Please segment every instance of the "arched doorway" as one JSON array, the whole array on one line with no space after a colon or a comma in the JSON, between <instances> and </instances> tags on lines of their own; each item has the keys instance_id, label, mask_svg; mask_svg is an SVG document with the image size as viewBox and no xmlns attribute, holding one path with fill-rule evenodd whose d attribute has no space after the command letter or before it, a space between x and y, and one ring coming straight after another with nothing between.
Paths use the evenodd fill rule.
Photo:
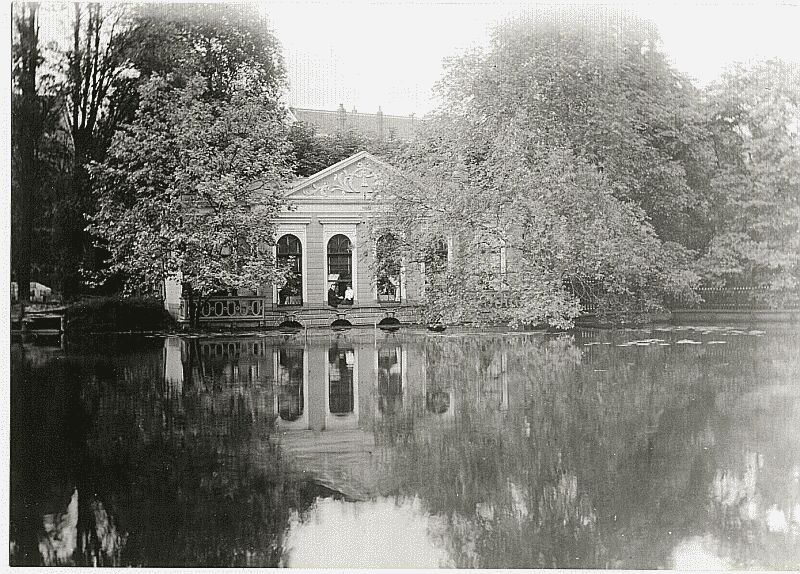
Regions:
<instances>
[{"instance_id":1,"label":"arched doorway","mask_svg":"<svg viewBox=\"0 0 800 574\"><path fill-rule=\"evenodd\" d=\"M399 254L399 243L396 237L390 233L386 233L378 238L376 245L376 258L377 270L376 277L378 301L385 302L401 302L401 266Z\"/></svg>"},{"instance_id":2,"label":"arched doorway","mask_svg":"<svg viewBox=\"0 0 800 574\"><path fill-rule=\"evenodd\" d=\"M352 245L348 237L342 234L337 234L330 238L327 247L327 257L328 289L334 288L337 297L342 301L345 297L348 287L354 290L352 271Z\"/></svg>"},{"instance_id":3,"label":"arched doorway","mask_svg":"<svg viewBox=\"0 0 800 574\"><path fill-rule=\"evenodd\" d=\"M303 305L302 246L301 242L295 235L289 234L285 234L278 239L277 248L277 264L279 268L288 270L286 282L278 290L278 305Z\"/></svg>"}]
</instances>

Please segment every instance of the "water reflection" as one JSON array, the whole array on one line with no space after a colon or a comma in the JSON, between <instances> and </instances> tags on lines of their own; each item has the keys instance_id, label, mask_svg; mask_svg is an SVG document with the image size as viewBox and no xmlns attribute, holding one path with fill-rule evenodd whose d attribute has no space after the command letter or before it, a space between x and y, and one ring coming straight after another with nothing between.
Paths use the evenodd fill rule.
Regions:
<instances>
[{"instance_id":1,"label":"water reflection","mask_svg":"<svg viewBox=\"0 0 800 574\"><path fill-rule=\"evenodd\" d=\"M335 415L347 415L354 412L354 385L355 351L351 348L344 348L335 343L328 351L329 358L328 367L329 378L328 413Z\"/></svg>"},{"instance_id":2,"label":"water reflection","mask_svg":"<svg viewBox=\"0 0 800 574\"><path fill-rule=\"evenodd\" d=\"M648 331L580 332L573 334L440 335L362 331L316 336L132 339L49 349L15 347L12 353L11 558L14 564L193 566L376 566L704 568L795 568L800 566L800 374L798 333L763 330L661 328Z\"/></svg>"},{"instance_id":3,"label":"water reflection","mask_svg":"<svg viewBox=\"0 0 800 574\"><path fill-rule=\"evenodd\" d=\"M403 408L403 378L402 359L403 355L401 346L396 345L389 347L381 347L377 349L378 396L378 408L380 413L391 415Z\"/></svg>"},{"instance_id":4,"label":"water reflection","mask_svg":"<svg viewBox=\"0 0 800 574\"><path fill-rule=\"evenodd\" d=\"M306 380L305 374L306 366L304 359L305 353L303 348L284 348L275 351L277 359L277 410L281 421L287 423L294 423L295 428L307 428L307 421L305 416L305 397L307 393L305 388Z\"/></svg>"},{"instance_id":5,"label":"water reflection","mask_svg":"<svg viewBox=\"0 0 800 574\"><path fill-rule=\"evenodd\" d=\"M421 500L379 498L369 502L346 502L342 500L318 499L304 517L295 512L290 519L281 565L287 567L314 568L423 568L454 567L445 542L446 529L443 521L424 512Z\"/></svg>"}]
</instances>

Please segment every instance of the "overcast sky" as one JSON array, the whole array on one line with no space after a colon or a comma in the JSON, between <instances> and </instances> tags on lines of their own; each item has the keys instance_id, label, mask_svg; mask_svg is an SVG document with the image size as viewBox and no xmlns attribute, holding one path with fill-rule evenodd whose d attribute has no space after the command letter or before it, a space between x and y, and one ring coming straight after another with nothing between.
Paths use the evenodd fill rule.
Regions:
<instances>
[{"instance_id":1,"label":"overcast sky","mask_svg":"<svg viewBox=\"0 0 800 574\"><path fill-rule=\"evenodd\" d=\"M399 0L379 3L353 0L347 2L270 2L263 7L283 47L291 85L287 103L300 107L336 109L341 102L349 110L375 113L380 105L385 113L406 115L412 113L423 114L435 106L430 89L440 76L442 59L474 46L486 45L492 26L514 14L529 9L534 3L469 1L424 3ZM775 57L800 62L800 0L789 2L603 2L587 0L590 5L599 3L629 9L654 22L661 33L664 49L677 69L690 75L702 86L715 79L726 65L732 62Z\"/></svg>"}]
</instances>

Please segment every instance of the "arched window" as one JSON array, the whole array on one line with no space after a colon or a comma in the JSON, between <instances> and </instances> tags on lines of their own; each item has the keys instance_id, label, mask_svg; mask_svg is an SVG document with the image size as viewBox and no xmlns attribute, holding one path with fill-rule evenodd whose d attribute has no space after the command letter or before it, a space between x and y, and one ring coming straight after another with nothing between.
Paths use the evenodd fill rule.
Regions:
<instances>
[{"instance_id":1,"label":"arched window","mask_svg":"<svg viewBox=\"0 0 800 574\"><path fill-rule=\"evenodd\" d=\"M303 305L302 292L302 245L299 239L295 236L291 234L286 234L279 239L277 245L277 264L279 268L288 270L287 281L278 289L278 305Z\"/></svg>"},{"instance_id":2,"label":"arched window","mask_svg":"<svg viewBox=\"0 0 800 574\"><path fill-rule=\"evenodd\" d=\"M332 237L328 242L327 249L328 271L328 289L334 285L337 297L344 299L347 287L353 287L352 282L352 246L350 241L345 235L337 234Z\"/></svg>"},{"instance_id":3,"label":"arched window","mask_svg":"<svg viewBox=\"0 0 800 574\"><path fill-rule=\"evenodd\" d=\"M304 349L279 349L278 366L278 408L280 419L287 421L295 421L302 416L304 409L303 382L304 375L303 370L303 359Z\"/></svg>"},{"instance_id":4,"label":"arched window","mask_svg":"<svg viewBox=\"0 0 800 574\"><path fill-rule=\"evenodd\" d=\"M399 252L399 243L396 237L391 234L384 234L378 238L376 243L377 289L378 301L400 302L401 298L400 280L401 272L401 268Z\"/></svg>"}]
</instances>

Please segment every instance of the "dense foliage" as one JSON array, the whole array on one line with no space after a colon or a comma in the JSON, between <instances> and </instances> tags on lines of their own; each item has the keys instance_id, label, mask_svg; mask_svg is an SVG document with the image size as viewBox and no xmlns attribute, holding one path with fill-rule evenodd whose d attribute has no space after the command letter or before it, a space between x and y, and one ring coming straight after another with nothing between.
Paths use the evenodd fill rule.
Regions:
<instances>
[{"instance_id":1,"label":"dense foliage","mask_svg":"<svg viewBox=\"0 0 800 574\"><path fill-rule=\"evenodd\" d=\"M91 168L98 205L90 231L107 242L110 255L108 273L123 273L129 288L158 287L167 279L181 279L194 302L220 289L255 289L276 276L269 246L274 244L274 227L271 223L282 204L283 184L289 178L288 147L283 111L266 96L244 89L233 96L230 102L206 99L206 84L200 77L178 88L156 76L141 88L141 102L134 122L116 134L105 161Z\"/></svg>"},{"instance_id":2,"label":"dense foliage","mask_svg":"<svg viewBox=\"0 0 800 574\"><path fill-rule=\"evenodd\" d=\"M580 311L579 294L589 295L598 311L646 311L658 308L665 294L690 300L699 277L689 269L691 253L678 243L662 240L649 220L670 213L679 214L693 194L676 151L662 143L668 130L688 121L675 100L686 95L676 86L672 100L657 99L660 89L619 92L651 63L641 61L641 41L632 52L625 42L614 44L616 36L591 35L587 29L555 21L531 27L523 21L496 34L490 52L469 54L452 62L440 89L444 104L430 120L420 140L395 158L398 166L413 177L392 177L387 183L388 209L380 210L377 227L402 229L405 259L425 263L432 245L449 235L454 247L448 265L426 265L426 304L432 321L494 320L567 326ZM643 111L639 103L655 99L657 104ZM671 142L683 149L691 143Z\"/></svg>"},{"instance_id":3,"label":"dense foliage","mask_svg":"<svg viewBox=\"0 0 800 574\"><path fill-rule=\"evenodd\" d=\"M279 44L255 5L141 5L78 3L73 6L26 3L13 6L12 51L12 265L17 281L44 281L68 298L90 291L118 292L125 282L142 287L143 268L120 266L120 254L136 252L124 237L98 227L111 211L125 212L133 196L124 192L99 195L85 166L117 162L115 178L146 155L154 159L161 148L144 136L148 120L164 133L175 103L153 104L158 94L194 102L178 124L204 129L221 118L247 125L254 106L266 109L265 121L275 128L259 151L263 165L282 166L271 180L311 175L363 149L389 158L410 177L392 180L386 193L396 198L377 225L404 231L397 257L425 264L430 318L569 322L581 306L604 311L655 310L666 297L690 301L699 278L707 286L760 287L773 305L796 304L800 274L798 110L800 91L797 67L775 61L732 68L703 92L670 65L652 25L620 12L589 8L577 13L544 8L498 27L488 50L468 52L449 61L438 91L443 105L427 121L422 136L411 148L350 133L319 135L308 125L277 126L285 73ZM226 264L210 270L223 276L200 287L200 271L194 276L198 293L253 282L232 277L248 266ZM140 126L138 160L108 157L112 142L127 141L132 123ZM68 23L59 45L40 46L39 22L58 18ZM175 162L151 161L148 177L166 181ZM218 236L223 227L205 229L215 250L234 240ZM440 266L446 235L452 239L452 261ZM205 184L188 170L181 185L196 188ZM87 227L99 208L106 213L93 220L98 237ZM480 315L489 304L504 310ZM205 154L219 148L210 142Z\"/></svg>"},{"instance_id":4,"label":"dense foliage","mask_svg":"<svg viewBox=\"0 0 800 574\"><path fill-rule=\"evenodd\" d=\"M455 116L471 115L476 121L495 118L511 128L525 147L566 148L606 176L609 190L618 199L635 203L646 213L662 239L684 241L683 227L692 213L703 207L703 192L707 186L710 151L698 92L687 77L671 67L660 47L659 35L652 25L633 16L609 10L587 8L578 14L565 10L540 10L496 28L489 51L468 53L449 62L448 70L439 87L444 102L442 109Z\"/></svg>"},{"instance_id":5,"label":"dense foliage","mask_svg":"<svg viewBox=\"0 0 800 574\"><path fill-rule=\"evenodd\" d=\"M41 144L36 160L22 158L19 154L11 160L15 173L32 174L30 183L19 177L13 178L15 276L32 267L32 279L46 282L68 298L102 287L95 282L86 282L81 269L93 274L107 270L107 253L87 231L87 217L96 211L91 185L85 166L92 161L103 161L116 131L134 119L139 103L139 89L154 74L172 74L176 85L185 85L197 75L206 81L205 99L232 100L238 84L246 80L274 100L284 83L285 74L278 43L254 5L219 4L209 5L139 5L95 2L70 5L19 3L12 7L16 24L13 30L15 101L21 103L24 90L26 104L16 106L14 140L37 141ZM65 22L64 36L43 47L38 36L39 21L49 23L55 20ZM102 290L116 291L124 277L106 282ZM38 132L28 138L26 126ZM46 204L47 209L28 208ZM29 241L28 229L34 230Z\"/></svg>"},{"instance_id":6,"label":"dense foliage","mask_svg":"<svg viewBox=\"0 0 800 574\"><path fill-rule=\"evenodd\" d=\"M313 125L308 125L302 122L297 122L291 125L290 138L295 160L294 173L301 177L307 177L315 174L324 169L361 151L368 151L373 154L385 156L401 147L399 142L368 137L355 131L339 132L333 135L319 135Z\"/></svg>"},{"instance_id":7,"label":"dense foliage","mask_svg":"<svg viewBox=\"0 0 800 574\"><path fill-rule=\"evenodd\" d=\"M771 287L775 290L795 291L800 281L800 121L800 71L782 62L770 61L747 68L736 66L729 70L708 91L708 114L716 148L716 164L712 183L714 208L710 222L712 235L703 263L705 274L710 283L719 285Z\"/></svg>"}]
</instances>

